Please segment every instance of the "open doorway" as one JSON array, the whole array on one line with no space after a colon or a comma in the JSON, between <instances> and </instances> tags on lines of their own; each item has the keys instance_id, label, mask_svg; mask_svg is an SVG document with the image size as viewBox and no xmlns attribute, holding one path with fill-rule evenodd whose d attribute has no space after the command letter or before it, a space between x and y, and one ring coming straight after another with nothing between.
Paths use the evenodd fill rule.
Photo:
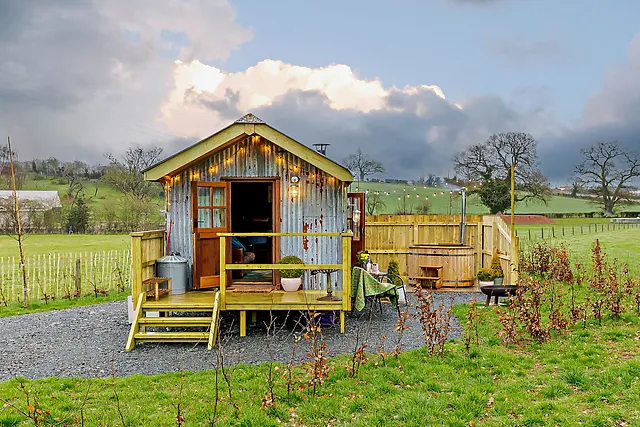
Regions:
<instances>
[{"instance_id":1,"label":"open doorway","mask_svg":"<svg viewBox=\"0 0 640 427\"><path fill-rule=\"evenodd\" d=\"M277 219L277 208L278 204L276 180L258 179L234 179L231 183L231 199L230 203L231 225L231 231L238 233L262 233L275 232L279 229ZM271 264L277 260L276 255L275 239L269 236L251 236L234 238L232 242L232 263L261 264ZM272 270L257 270L234 270L232 278L233 285L267 285L275 283Z\"/></svg>"}]
</instances>

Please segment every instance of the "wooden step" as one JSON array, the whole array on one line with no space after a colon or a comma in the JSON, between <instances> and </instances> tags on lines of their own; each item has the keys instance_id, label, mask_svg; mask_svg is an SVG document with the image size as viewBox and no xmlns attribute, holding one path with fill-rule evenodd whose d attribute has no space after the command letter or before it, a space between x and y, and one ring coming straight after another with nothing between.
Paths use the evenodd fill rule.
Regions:
<instances>
[{"instance_id":1,"label":"wooden step","mask_svg":"<svg viewBox=\"0 0 640 427\"><path fill-rule=\"evenodd\" d=\"M198 317L174 316L176 317L143 317L139 319L139 324L147 326L183 326L187 327L196 326L202 326L206 327L210 326L212 320L212 316L204 317L206 316Z\"/></svg>"},{"instance_id":2,"label":"wooden step","mask_svg":"<svg viewBox=\"0 0 640 427\"><path fill-rule=\"evenodd\" d=\"M152 333L138 333L133 336L136 341L159 342L208 342L209 338L209 332L154 332Z\"/></svg>"},{"instance_id":3,"label":"wooden step","mask_svg":"<svg viewBox=\"0 0 640 427\"><path fill-rule=\"evenodd\" d=\"M442 278L439 276L420 276L418 277L414 277L414 279L419 280L438 280Z\"/></svg>"},{"instance_id":4,"label":"wooden step","mask_svg":"<svg viewBox=\"0 0 640 427\"><path fill-rule=\"evenodd\" d=\"M210 303L184 303L178 304L167 301L160 300L158 301L150 301L143 304L142 307L143 311L158 311L181 312L187 311L196 312L205 312L210 313L213 308L213 301Z\"/></svg>"},{"instance_id":5,"label":"wooden step","mask_svg":"<svg viewBox=\"0 0 640 427\"><path fill-rule=\"evenodd\" d=\"M430 269L428 268L435 269L441 269L444 267L440 266L435 266L423 265L418 266L422 269Z\"/></svg>"}]
</instances>

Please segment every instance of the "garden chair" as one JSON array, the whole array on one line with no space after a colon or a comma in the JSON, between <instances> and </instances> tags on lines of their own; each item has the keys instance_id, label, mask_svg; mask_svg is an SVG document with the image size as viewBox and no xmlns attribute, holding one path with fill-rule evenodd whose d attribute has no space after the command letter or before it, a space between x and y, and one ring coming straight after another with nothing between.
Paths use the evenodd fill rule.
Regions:
<instances>
[{"instance_id":1,"label":"garden chair","mask_svg":"<svg viewBox=\"0 0 640 427\"><path fill-rule=\"evenodd\" d=\"M381 312L382 308L381 299L388 298L391 303L395 306L400 317L399 296L399 292L404 292L404 284L401 277L391 274L383 275L379 281L374 275L359 267L353 267L352 272L351 290L353 310L361 311L365 306L366 299L369 298L375 302L377 299L379 306Z\"/></svg>"}]
</instances>

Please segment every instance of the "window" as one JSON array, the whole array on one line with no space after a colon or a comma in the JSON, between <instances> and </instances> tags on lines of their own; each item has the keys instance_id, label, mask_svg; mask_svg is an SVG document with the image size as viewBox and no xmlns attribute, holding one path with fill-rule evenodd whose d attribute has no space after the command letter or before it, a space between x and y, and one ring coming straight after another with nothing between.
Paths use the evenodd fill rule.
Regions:
<instances>
[{"instance_id":1,"label":"window","mask_svg":"<svg viewBox=\"0 0 640 427\"><path fill-rule=\"evenodd\" d=\"M196 196L197 228L226 228L226 201L227 197L225 184L217 183L198 183Z\"/></svg>"}]
</instances>

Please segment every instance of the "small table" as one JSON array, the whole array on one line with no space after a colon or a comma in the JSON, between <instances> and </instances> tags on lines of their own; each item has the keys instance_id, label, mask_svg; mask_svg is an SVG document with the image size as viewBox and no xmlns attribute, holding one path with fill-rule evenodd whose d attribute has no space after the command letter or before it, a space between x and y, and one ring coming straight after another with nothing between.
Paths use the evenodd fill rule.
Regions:
<instances>
[{"instance_id":1,"label":"small table","mask_svg":"<svg viewBox=\"0 0 640 427\"><path fill-rule=\"evenodd\" d=\"M142 282L143 285L153 285L153 289L146 291L147 297L155 297L155 300L158 301L159 297L170 293L171 289L171 278L167 277L154 277L147 279ZM167 288L160 288L159 285L167 281Z\"/></svg>"}]
</instances>

